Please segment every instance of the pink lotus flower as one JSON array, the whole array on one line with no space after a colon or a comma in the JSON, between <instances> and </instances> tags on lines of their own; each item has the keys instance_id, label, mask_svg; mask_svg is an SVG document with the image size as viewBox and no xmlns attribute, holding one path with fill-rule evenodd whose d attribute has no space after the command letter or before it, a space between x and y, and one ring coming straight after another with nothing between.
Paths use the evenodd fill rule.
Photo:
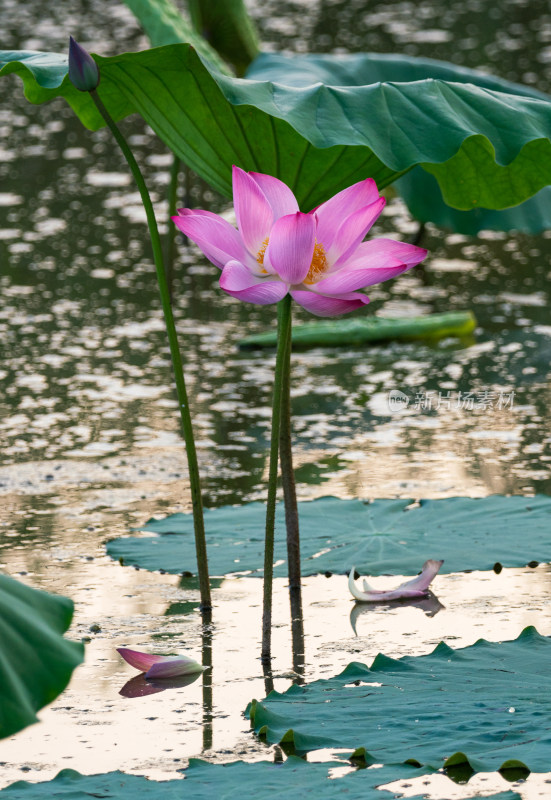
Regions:
<instances>
[{"instance_id":1,"label":"pink lotus flower","mask_svg":"<svg viewBox=\"0 0 551 800\"><path fill-rule=\"evenodd\" d=\"M364 242L364 237L379 216L385 204L373 179L363 180L340 192L309 213L301 213L292 191L283 182L269 175L245 171L233 166L233 194L238 230L221 217L205 210L179 209L173 220L178 228L198 245L209 260L222 270L220 286L228 294L244 301L263 305L278 302L289 292L295 301L319 317L333 316L349 312L369 302L369 298L358 290L394 277L414 266L425 258L427 250L384 237Z\"/></svg>"},{"instance_id":2,"label":"pink lotus flower","mask_svg":"<svg viewBox=\"0 0 551 800\"><path fill-rule=\"evenodd\" d=\"M188 657L184 656L165 656L145 653L127 648L117 648L117 650L124 660L132 666L140 671L145 673L145 677L149 679L154 678L158 679L192 675L203 671L204 669L199 663Z\"/></svg>"},{"instance_id":3,"label":"pink lotus flower","mask_svg":"<svg viewBox=\"0 0 551 800\"><path fill-rule=\"evenodd\" d=\"M379 602L403 599L426 597L429 593L429 586L443 564L443 560L427 560L424 564L421 573L414 578L403 583L394 589L388 590L380 590L372 588L364 579L363 584L364 591L359 590L356 586L354 580L354 566L349 575L348 585L351 593L356 600L367 602Z\"/></svg>"}]
</instances>

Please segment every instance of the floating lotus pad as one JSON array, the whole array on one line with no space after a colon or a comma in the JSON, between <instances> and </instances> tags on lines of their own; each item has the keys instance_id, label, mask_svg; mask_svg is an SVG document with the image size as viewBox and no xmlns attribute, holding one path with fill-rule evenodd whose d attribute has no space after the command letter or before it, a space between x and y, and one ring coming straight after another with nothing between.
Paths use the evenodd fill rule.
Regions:
<instances>
[{"instance_id":1,"label":"floating lotus pad","mask_svg":"<svg viewBox=\"0 0 551 800\"><path fill-rule=\"evenodd\" d=\"M491 569L497 561L504 567L522 567L532 561L551 561L551 498L542 495L531 498L494 495L480 500L461 497L424 501L408 509L413 501L406 499L380 499L368 504L358 500L342 500L332 497L299 503L303 576L326 572L345 574L354 566L363 575L415 575L427 558L445 559L441 573ZM228 506L204 511L210 573L219 576L235 572L248 572L254 576L262 576L265 520L265 505L259 501L241 506ZM178 513L160 520L150 519L143 529L157 535L119 538L107 543L107 552L111 557L150 570L163 570L173 573L196 572L195 544L192 515ZM278 503L276 517L275 576L287 576L286 550L283 507Z\"/></svg>"},{"instance_id":2,"label":"floating lotus pad","mask_svg":"<svg viewBox=\"0 0 551 800\"><path fill-rule=\"evenodd\" d=\"M70 625L73 613L73 604L70 599L31 588L7 576L0 574L0 738L7 737L37 721L36 712L56 698L67 685L74 669L83 661L84 649L83 644L65 640L62 635Z\"/></svg>"},{"instance_id":3,"label":"floating lotus pad","mask_svg":"<svg viewBox=\"0 0 551 800\"><path fill-rule=\"evenodd\" d=\"M378 654L370 668L361 663L351 663L339 676L302 686L293 685L284 695L274 691L261 703L253 701L249 711L254 730L271 742L293 742L297 750L305 751L323 748L349 748L357 758L363 758L369 763L390 763L399 759L434 769L467 763L477 772L516 767L548 772L551 762L551 639L542 636L530 626L514 641L493 644L482 639L466 649L453 650L442 642L430 655L393 659Z\"/></svg>"},{"instance_id":4,"label":"floating lotus pad","mask_svg":"<svg viewBox=\"0 0 551 800\"><path fill-rule=\"evenodd\" d=\"M407 318L354 317L329 321L307 323L293 327L292 334L294 348L305 347L347 345L361 344L367 342L397 339L412 340L430 338L440 338L448 336L465 336L473 332L476 326L476 320L472 312L452 312ZM275 347L277 343L277 332L267 332L249 336L239 342L239 347L243 349L266 347Z\"/></svg>"},{"instance_id":5,"label":"floating lotus pad","mask_svg":"<svg viewBox=\"0 0 551 800\"><path fill-rule=\"evenodd\" d=\"M282 765L266 762L251 763L237 762L225 765L216 765L192 758L185 772L185 782L180 779L160 782L150 781L144 777L115 772L98 775L82 775L70 769L63 770L51 781L39 783L20 781L9 786L1 792L3 800L46 800L62 798L69 800L87 800L91 797L114 798L121 800L209 800L214 797L226 800L242 800L244 793L251 800L274 797L280 800L296 800L297 796L318 800L334 800L336 791L345 791L347 800L382 800L396 796L394 789L391 795L374 788L382 784L419 777L423 772L408 765L396 765L374 769L364 769L335 778L329 777L329 769L343 767L342 763L309 763L291 755ZM495 800L519 800L519 795L513 792L502 792L495 795L484 795ZM416 793L412 800L420 800L422 795Z\"/></svg>"}]
</instances>

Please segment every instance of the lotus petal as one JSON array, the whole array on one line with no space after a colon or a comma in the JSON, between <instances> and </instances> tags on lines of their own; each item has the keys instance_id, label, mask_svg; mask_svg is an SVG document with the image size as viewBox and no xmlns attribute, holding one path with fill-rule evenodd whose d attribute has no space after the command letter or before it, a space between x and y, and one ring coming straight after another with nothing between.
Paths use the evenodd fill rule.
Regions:
<instances>
[{"instance_id":1,"label":"lotus petal","mask_svg":"<svg viewBox=\"0 0 551 800\"><path fill-rule=\"evenodd\" d=\"M364 579L363 584L364 591L359 590L356 585L354 579L354 566L350 572L348 582L349 588L352 595L355 599L364 602L382 602L387 601L428 596L428 588L434 578L443 564L443 560L427 560L424 564L421 573L414 578L404 582L394 589L388 590L380 590L372 588Z\"/></svg>"},{"instance_id":2,"label":"lotus petal","mask_svg":"<svg viewBox=\"0 0 551 800\"><path fill-rule=\"evenodd\" d=\"M317 316L322 317L336 316L342 314L347 313L361 307L369 302L369 298L365 295L355 292L345 293L339 296L327 296L315 293L314 291L298 290L291 290L291 294L294 300L307 310Z\"/></svg>"},{"instance_id":3,"label":"lotus petal","mask_svg":"<svg viewBox=\"0 0 551 800\"><path fill-rule=\"evenodd\" d=\"M146 653L126 648L116 648L119 653L129 664L142 672L145 672L145 677L158 679L163 678L172 678L194 674L203 671L204 668L196 661L186 656L166 656Z\"/></svg>"}]
</instances>

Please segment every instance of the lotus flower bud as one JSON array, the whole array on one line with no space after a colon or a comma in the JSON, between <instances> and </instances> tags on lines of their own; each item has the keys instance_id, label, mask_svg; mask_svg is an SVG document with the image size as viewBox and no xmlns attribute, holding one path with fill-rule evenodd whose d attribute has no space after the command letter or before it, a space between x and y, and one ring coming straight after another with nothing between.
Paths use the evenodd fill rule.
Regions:
<instances>
[{"instance_id":1,"label":"lotus flower bud","mask_svg":"<svg viewBox=\"0 0 551 800\"><path fill-rule=\"evenodd\" d=\"M79 91L88 92L95 90L100 82L100 76L98 66L87 51L78 44L71 35L69 49L69 68L68 72L70 81Z\"/></svg>"}]
</instances>

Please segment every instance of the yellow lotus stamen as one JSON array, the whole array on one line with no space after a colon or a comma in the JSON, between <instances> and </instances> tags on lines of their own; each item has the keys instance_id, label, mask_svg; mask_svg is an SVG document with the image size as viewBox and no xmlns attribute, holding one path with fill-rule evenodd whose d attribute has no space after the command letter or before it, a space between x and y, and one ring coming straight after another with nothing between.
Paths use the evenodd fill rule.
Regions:
<instances>
[{"instance_id":1,"label":"yellow lotus stamen","mask_svg":"<svg viewBox=\"0 0 551 800\"><path fill-rule=\"evenodd\" d=\"M303 283L307 285L311 285L317 283L322 278L328 267L327 258L323 244L316 242L314 248L312 260L308 273Z\"/></svg>"},{"instance_id":2,"label":"yellow lotus stamen","mask_svg":"<svg viewBox=\"0 0 551 800\"><path fill-rule=\"evenodd\" d=\"M303 282L304 284L309 285L317 283L324 275L328 268L328 264L324 246L316 241L314 248L311 264L307 275ZM256 260L261 268L261 273L268 274L268 272L264 267L264 261L265 255L269 242L269 236L263 242L257 254Z\"/></svg>"},{"instance_id":3,"label":"yellow lotus stamen","mask_svg":"<svg viewBox=\"0 0 551 800\"><path fill-rule=\"evenodd\" d=\"M267 275L267 270L263 267L265 254L269 241L269 236L263 242L259 251L257 255L256 259L258 263L261 267L261 272Z\"/></svg>"}]
</instances>

